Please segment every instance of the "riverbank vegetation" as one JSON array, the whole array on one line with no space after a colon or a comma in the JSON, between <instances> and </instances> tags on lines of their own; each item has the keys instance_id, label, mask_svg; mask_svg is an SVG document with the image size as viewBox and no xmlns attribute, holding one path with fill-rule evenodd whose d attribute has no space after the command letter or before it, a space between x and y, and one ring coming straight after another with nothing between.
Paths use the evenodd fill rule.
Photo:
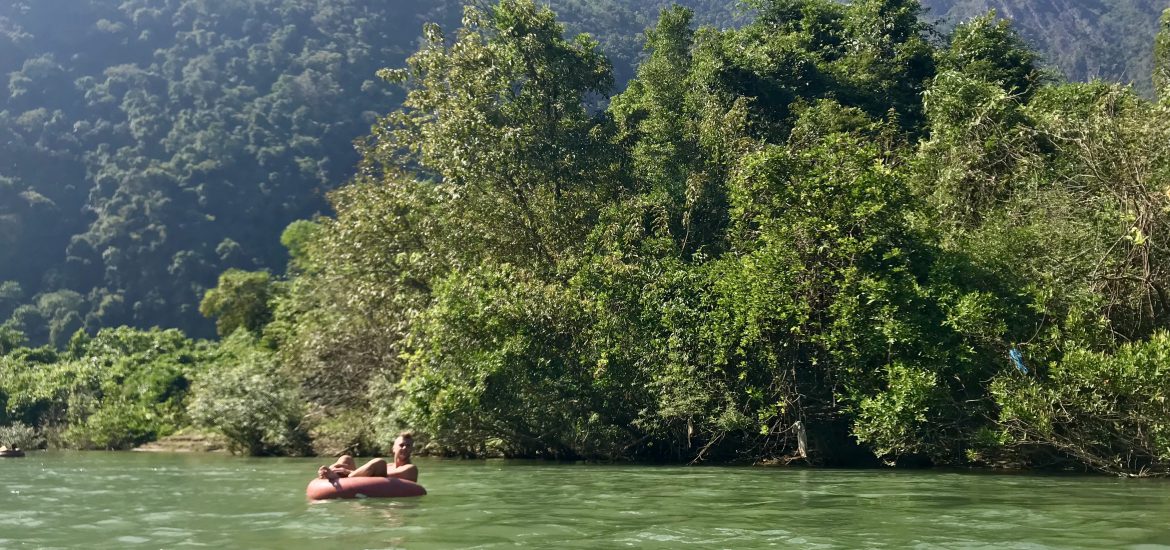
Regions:
<instances>
[{"instance_id":1,"label":"riverbank vegetation","mask_svg":"<svg viewBox=\"0 0 1170 550\"><path fill-rule=\"evenodd\" d=\"M923 23L915 0L755 0L754 19L738 29L697 28L690 10L669 7L647 34L646 57L624 91L604 102L614 83L612 65L589 36L567 36L551 11L528 0L503 0L495 6L467 9L459 29L426 25L418 52L378 76L405 89L402 107L376 119L352 181L328 195L335 215L294 222L280 238L290 257L285 274L230 269L197 305L224 338L219 343L191 340L176 331L116 329L76 333L64 348L22 346L24 335L10 326L0 332L0 423L23 422L52 442L78 447L123 448L194 425L222 432L239 451L258 455L377 450L405 425L420 431L433 453L613 460L812 463L820 465L933 464L1074 468L1129 475L1170 475L1170 412L1164 384L1170 364L1170 248L1170 107L1115 84L1061 82L1046 74L1011 26L989 15L964 22L942 41Z\"/></svg>"}]
</instances>

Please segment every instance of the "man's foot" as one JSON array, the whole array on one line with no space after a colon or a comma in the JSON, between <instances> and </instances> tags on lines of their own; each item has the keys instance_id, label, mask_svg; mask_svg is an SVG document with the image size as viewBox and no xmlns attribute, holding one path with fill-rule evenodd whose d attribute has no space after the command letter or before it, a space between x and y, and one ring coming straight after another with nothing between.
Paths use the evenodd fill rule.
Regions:
<instances>
[{"instance_id":1,"label":"man's foot","mask_svg":"<svg viewBox=\"0 0 1170 550\"><path fill-rule=\"evenodd\" d=\"M317 470L318 478L322 479L326 479L330 481L336 481L339 477L337 473L333 471L327 466L322 466Z\"/></svg>"}]
</instances>

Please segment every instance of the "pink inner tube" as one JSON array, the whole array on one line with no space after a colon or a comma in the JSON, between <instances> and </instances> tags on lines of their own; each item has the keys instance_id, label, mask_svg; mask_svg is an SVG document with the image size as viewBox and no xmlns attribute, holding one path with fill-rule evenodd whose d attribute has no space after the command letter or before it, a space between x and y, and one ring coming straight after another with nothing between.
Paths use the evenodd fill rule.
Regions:
<instances>
[{"instance_id":1,"label":"pink inner tube","mask_svg":"<svg viewBox=\"0 0 1170 550\"><path fill-rule=\"evenodd\" d=\"M325 479L315 479L310 482L306 490L306 496L312 500L364 498L394 498L423 496L427 494L425 488L414 482L397 478L381 477L357 477L355 478L341 478L332 482Z\"/></svg>"}]
</instances>

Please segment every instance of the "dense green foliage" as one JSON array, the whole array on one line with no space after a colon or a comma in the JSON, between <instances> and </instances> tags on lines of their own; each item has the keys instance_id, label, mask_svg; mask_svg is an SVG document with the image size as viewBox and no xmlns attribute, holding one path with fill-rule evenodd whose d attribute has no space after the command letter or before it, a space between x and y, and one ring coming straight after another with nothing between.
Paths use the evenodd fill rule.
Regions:
<instances>
[{"instance_id":1,"label":"dense green foliage","mask_svg":"<svg viewBox=\"0 0 1170 550\"><path fill-rule=\"evenodd\" d=\"M219 345L191 342L175 332L102 331L91 341L78 331L64 351L27 347L15 321L0 332L0 389L6 422L19 420L70 446L123 447L192 424L225 434L235 449L257 455L376 449L403 427L418 429L436 453L574 458L839 464L900 463L1054 465L1133 475L1170 474L1170 416L1163 391L1170 322L1170 106L1149 101L1127 86L1052 82L1016 31L990 14L970 20L939 41L923 22L917 0L753 0L754 16L740 28L696 27L692 10L666 8L646 37L646 57L623 92L606 100L615 70L593 37L568 35L551 10L526 0L467 9L460 27L426 24L417 52L378 76L405 89L400 106L374 122L352 182L328 195L335 214L289 224L280 239L290 256L285 276L228 268L199 304L225 338ZM22 284L0 286L14 319L40 318L56 341L86 321L67 314L88 297L68 289L38 294L34 306L22 305Z\"/></svg>"},{"instance_id":2,"label":"dense green foliage","mask_svg":"<svg viewBox=\"0 0 1170 550\"><path fill-rule=\"evenodd\" d=\"M241 330L224 340L211 364L196 376L189 411L194 425L215 431L226 437L230 451L253 455L293 455L308 454L310 450L309 425L306 405L295 386L279 373L272 351L255 345L251 336L245 331Z\"/></svg>"},{"instance_id":3,"label":"dense green foliage","mask_svg":"<svg viewBox=\"0 0 1170 550\"><path fill-rule=\"evenodd\" d=\"M253 333L257 333L272 320L271 305L275 288L268 272L246 272L238 270L229 270L220 275L218 285L205 294L199 308L200 312L206 317L216 319L216 330L220 336L228 336L240 328Z\"/></svg>"},{"instance_id":4,"label":"dense green foliage","mask_svg":"<svg viewBox=\"0 0 1170 550\"><path fill-rule=\"evenodd\" d=\"M38 428L51 443L81 448L122 449L167 435L188 424L185 402L192 373L213 352L207 345L193 343L176 330L140 332L125 328L103 329L92 339L79 332L72 338L66 351L58 352L48 348L22 348L0 357L0 401L5 405L0 417L6 422L18 422Z\"/></svg>"},{"instance_id":5,"label":"dense green foliage","mask_svg":"<svg viewBox=\"0 0 1170 550\"><path fill-rule=\"evenodd\" d=\"M1165 382L1170 364L1170 338L1161 331L1145 342L1123 346L1113 354L1071 349L1061 361L1053 365L1044 384L1029 380L999 380L992 390L1002 404L1001 423L1005 429L1006 441L1019 445L1039 445L1068 456L1098 470L1138 474L1164 473L1170 454L1170 407L1167 403Z\"/></svg>"},{"instance_id":6,"label":"dense green foliage","mask_svg":"<svg viewBox=\"0 0 1170 550\"><path fill-rule=\"evenodd\" d=\"M856 464L877 458L1060 464L1123 472L1165 472L1170 454L1155 441L1126 463L1099 449L1126 449L1127 432L1109 432L1084 421L1055 419L1030 396L1042 391L1073 408L1092 357L1107 357L1145 384L1157 384L1157 372L1113 351L1148 338L1166 324L1165 280L1166 112L1121 87L1045 83L1036 59L1010 27L987 16L958 27L944 48L931 46L914 2L875 0L844 5L816 0L757 2L758 18L739 30L693 29L690 11L666 10L648 37L648 55L629 87L600 114L588 111L589 96L604 88L609 75L593 41L563 38L550 12L513 0L471 15L454 36L428 26L427 41L402 69L381 73L408 89L403 108L380 120L364 151L364 169L352 185L332 195L337 217L319 219L302 249L298 272L266 331L313 402L332 415L368 411L429 433L437 449L462 454L608 458L793 460L799 426L807 429L814 462ZM1163 422L1154 392L1125 394L1120 387L1099 390L1152 427ZM396 426L370 425L361 437L377 440ZM1011 348L1022 349L1028 374L1007 359ZM1090 445L1095 455L1072 452L1062 437Z\"/></svg>"},{"instance_id":7,"label":"dense green foliage","mask_svg":"<svg viewBox=\"0 0 1170 550\"><path fill-rule=\"evenodd\" d=\"M14 241L0 248L0 279L16 280L24 290L27 315L18 310L11 318L34 341L62 345L75 329L125 324L174 326L207 335L196 308L204 290L224 268L281 265L284 261L274 235L289 222L322 209L320 192L347 178L356 159L350 142L369 128L370 111L395 100L391 90L372 81L375 69L412 49L409 38L417 35L418 22L366 7L365 3L269 0L214 2L199 0L167 2L6 2L0 14L8 92L0 106L4 166L0 166L0 216L9 226L3 234Z\"/></svg>"},{"instance_id":8,"label":"dense green foliage","mask_svg":"<svg viewBox=\"0 0 1170 550\"><path fill-rule=\"evenodd\" d=\"M239 330L219 344L191 341L176 330L140 331L124 328L104 329L91 339L79 331L62 353L49 348L20 348L0 357L0 442L7 438L19 446L33 447L41 443L81 449L125 449L164 437L191 425L224 435L231 450L256 455L309 453L311 419L296 387L276 369L272 351L259 344L246 330Z\"/></svg>"}]
</instances>

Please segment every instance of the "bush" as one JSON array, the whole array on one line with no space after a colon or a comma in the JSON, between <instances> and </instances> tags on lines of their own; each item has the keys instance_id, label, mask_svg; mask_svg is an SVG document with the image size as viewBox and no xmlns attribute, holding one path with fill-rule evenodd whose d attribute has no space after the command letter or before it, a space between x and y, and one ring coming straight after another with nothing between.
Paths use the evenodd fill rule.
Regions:
<instances>
[{"instance_id":1,"label":"bush","mask_svg":"<svg viewBox=\"0 0 1170 550\"><path fill-rule=\"evenodd\" d=\"M17 421L7 426L0 426L0 446L5 446L9 448L31 449L40 447L43 443L42 439L35 428L27 425L19 421Z\"/></svg>"},{"instance_id":2,"label":"bush","mask_svg":"<svg viewBox=\"0 0 1170 550\"><path fill-rule=\"evenodd\" d=\"M926 440L931 427L926 415L936 397L938 383L936 373L895 363L887 368L889 387L887 391L861 400L859 415L855 428L858 439L871 445L878 456L885 456L915 450L919 442Z\"/></svg>"},{"instance_id":3,"label":"bush","mask_svg":"<svg viewBox=\"0 0 1170 550\"><path fill-rule=\"evenodd\" d=\"M173 423L157 416L149 405L121 400L110 399L82 421L70 425L62 434L65 444L71 448L88 449L122 450L131 448L169 434L176 430Z\"/></svg>"},{"instance_id":4,"label":"bush","mask_svg":"<svg viewBox=\"0 0 1170 550\"><path fill-rule=\"evenodd\" d=\"M381 449L390 447L376 442L376 429L369 413L363 410L344 409L327 413L323 410L313 417L323 417L318 421L313 422L312 437L313 455L336 456L341 454L362 455L370 455L379 454Z\"/></svg>"},{"instance_id":5,"label":"bush","mask_svg":"<svg viewBox=\"0 0 1170 550\"><path fill-rule=\"evenodd\" d=\"M310 439L306 419L308 410L297 388L285 377L279 375L274 355L268 351L255 347L246 331L238 331L223 344L216 362L199 375L193 389L194 395L188 409L193 422L226 436L231 451L255 456L276 455L311 455Z\"/></svg>"},{"instance_id":6,"label":"bush","mask_svg":"<svg viewBox=\"0 0 1170 550\"><path fill-rule=\"evenodd\" d=\"M405 422L435 436L436 441L461 454L480 454L494 450L517 455L573 458L583 450L576 440L581 434L581 423L588 417L591 403L588 370L578 363L573 343L584 329L580 306L564 289L535 280L529 272L509 266L488 264L473 273L451 278L437 288L437 299L422 328L424 346L413 359L403 413ZM484 448L485 441L500 441L498 449Z\"/></svg>"},{"instance_id":7,"label":"bush","mask_svg":"<svg viewBox=\"0 0 1170 550\"><path fill-rule=\"evenodd\" d=\"M1048 370L1047 376L1037 379L1004 375L993 383L993 392L1002 410L1000 420L1009 446L1021 447L1066 457L1092 470L1129 476L1170 475L1170 405L1166 381L1170 371L1170 334L1161 331L1147 341L1123 346L1113 354L1073 349Z\"/></svg>"},{"instance_id":8,"label":"bush","mask_svg":"<svg viewBox=\"0 0 1170 550\"><path fill-rule=\"evenodd\" d=\"M59 352L46 348L20 348L0 359L0 401L4 406L4 417L36 426L45 434L58 434L61 438L52 442L78 448L126 449L167 435L187 424L185 402L190 377L206 358L206 346L191 341L175 330L142 331L124 327L103 330L91 339L79 334L72 339L69 351Z\"/></svg>"}]
</instances>

